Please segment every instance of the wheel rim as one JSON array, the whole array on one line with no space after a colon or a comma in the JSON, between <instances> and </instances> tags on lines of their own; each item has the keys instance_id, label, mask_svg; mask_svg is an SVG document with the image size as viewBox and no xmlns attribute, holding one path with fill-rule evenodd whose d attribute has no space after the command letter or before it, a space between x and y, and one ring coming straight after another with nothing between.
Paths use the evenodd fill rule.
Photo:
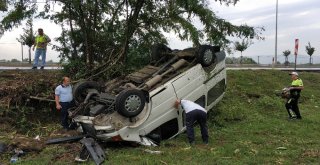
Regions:
<instances>
[{"instance_id":1,"label":"wheel rim","mask_svg":"<svg viewBox=\"0 0 320 165\"><path fill-rule=\"evenodd\" d=\"M213 52L212 51L208 49L208 51L207 49L204 53L203 59L204 63L209 64L210 64L213 58Z\"/></svg>"},{"instance_id":2,"label":"wheel rim","mask_svg":"<svg viewBox=\"0 0 320 165\"><path fill-rule=\"evenodd\" d=\"M130 95L125 101L125 109L129 112L134 112L138 110L141 105L141 100L139 96L137 95Z\"/></svg>"}]
</instances>

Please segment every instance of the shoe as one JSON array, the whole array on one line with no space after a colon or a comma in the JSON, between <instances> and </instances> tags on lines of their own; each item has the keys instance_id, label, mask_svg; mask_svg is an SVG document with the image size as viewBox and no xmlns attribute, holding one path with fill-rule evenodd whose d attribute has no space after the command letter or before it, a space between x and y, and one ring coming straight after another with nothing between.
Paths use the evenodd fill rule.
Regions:
<instances>
[{"instance_id":1,"label":"shoe","mask_svg":"<svg viewBox=\"0 0 320 165\"><path fill-rule=\"evenodd\" d=\"M44 69L44 66L41 66L40 69Z\"/></svg>"},{"instance_id":2,"label":"shoe","mask_svg":"<svg viewBox=\"0 0 320 165\"><path fill-rule=\"evenodd\" d=\"M208 145L208 141L204 141L203 143L204 145Z\"/></svg>"},{"instance_id":3,"label":"shoe","mask_svg":"<svg viewBox=\"0 0 320 165\"><path fill-rule=\"evenodd\" d=\"M193 141L194 142L189 142L190 146L195 146L195 142Z\"/></svg>"},{"instance_id":4,"label":"shoe","mask_svg":"<svg viewBox=\"0 0 320 165\"><path fill-rule=\"evenodd\" d=\"M37 69L37 67L33 66L32 69Z\"/></svg>"},{"instance_id":5,"label":"shoe","mask_svg":"<svg viewBox=\"0 0 320 165\"><path fill-rule=\"evenodd\" d=\"M289 117L288 120L296 120L298 118L295 116L291 116L293 117Z\"/></svg>"}]
</instances>

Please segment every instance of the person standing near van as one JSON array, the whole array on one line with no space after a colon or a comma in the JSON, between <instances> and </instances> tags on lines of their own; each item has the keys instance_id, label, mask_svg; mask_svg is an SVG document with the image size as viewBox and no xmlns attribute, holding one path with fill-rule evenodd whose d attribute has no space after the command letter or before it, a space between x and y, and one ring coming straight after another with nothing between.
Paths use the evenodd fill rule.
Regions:
<instances>
[{"instance_id":1,"label":"person standing near van","mask_svg":"<svg viewBox=\"0 0 320 165\"><path fill-rule=\"evenodd\" d=\"M68 116L68 109L72 107L73 106L73 102L72 87L70 84L70 78L68 77L63 77L62 84L56 87L55 92L55 98L56 108L57 110L61 110L61 124L64 129L69 129Z\"/></svg>"},{"instance_id":2,"label":"person standing near van","mask_svg":"<svg viewBox=\"0 0 320 165\"><path fill-rule=\"evenodd\" d=\"M289 119L302 119L299 109L298 104L298 100L300 97L300 91L304 89L303 82L298 76L298 73L296 72L292 72L288 75L291 75L292 83L291 82L291 87L289 87L290 93L290 97L287 101L285 105L285 106L287 110L289 115ZM291 112L292 110L294 113L293 115Z\"/></svg>"},{"instance_id":3,"label":"person standing near van","mask_svg":"<svg viewBox=\"0 0 320 165\"><path fill-rule=\"evenodd\" d=\"M44 69L44 67L46 63L46 55L47 45L51 40L47 35L43 33L43 29L41 28L38 29L38 34L35 38L35 41L32 50L33 50L33 52L36 47L34 62L32 69L37 69L38 65L39 58L41 55L42 64L40 69Z\"/></svg>"},{"instance_id":4,"label":"person standing near van","mask_svg":"<svg viewBox=\"0 0 320 165\"><path fill-rule=\"evenodd\" d=\"M195 140L194 129L193 125L196 120L200 126L202 138L204 144L208 144L208 140L209 136L208 136L207 117L207 111L201 106L191 101L182 99L183 100L178 99L175 103L175 108L176 106L177 110L180 104L185 111L186 113L186 126L187 136L190 144L193 145Z\"/></svg>"}]
</instances>

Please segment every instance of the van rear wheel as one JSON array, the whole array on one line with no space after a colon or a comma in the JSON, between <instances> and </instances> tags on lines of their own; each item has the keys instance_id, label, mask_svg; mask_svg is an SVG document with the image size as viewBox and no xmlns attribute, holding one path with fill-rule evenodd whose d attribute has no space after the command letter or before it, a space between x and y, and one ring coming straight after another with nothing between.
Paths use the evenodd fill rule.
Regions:
<instances>
[{"instance_id":1,"label":"van rear wheel","mask_svg":"<svg viewBox=\"0 0 320 165\"><path fill-rule=\"evenodd\" d=\"M215 52L212 46L208 45L201 45L198 50L196 57L197 57L197 61L204 67L207 67L214 63L216 57Z\"/></svg>"},{"instance_id":2,"label":"van rear wheel","mask_svg":"<svg viewBox=\"0 0 320 165\"><path fill-rule=\"evenodd\" d=\"M170 53L173 51L170 48L163 44L156 44L152 46L151 53L151 61L157 61L161 59L164 55L166 53Z\"/></svg>"},{"instance_id":3,"label":"van rear wheel","mask_svg":"<svg viewBox=\"0 0 320 165\"><path fill-rule=\"evenodd\" d=\"M78 103L82 103L85 99L90 90L95 90L99 92L100 92L101 88L99 84L97 82L93 81L82 81L78 83L73 87L73 94L72 92L75 101Z\"/></svg>"}]
</instances>

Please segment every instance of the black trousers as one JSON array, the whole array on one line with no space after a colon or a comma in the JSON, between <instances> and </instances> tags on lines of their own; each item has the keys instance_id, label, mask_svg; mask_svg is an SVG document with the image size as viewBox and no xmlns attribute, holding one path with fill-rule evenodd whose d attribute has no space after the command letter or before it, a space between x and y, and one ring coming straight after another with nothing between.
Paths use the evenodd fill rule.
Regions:
<instances>
[{"instance_id":1,"label":"black trousers","mask_svg":"<svg viewBox=\"0 0 320 165\"><path fill-rule=\"evenodd\" d=\"M207 119L207 115L204 111L200 110L194 110L186 114L186 123L187 135L189 142L189 143L193 143L195 140L194 132L194 128L193 125L196 120L199 123L201 130L202 139L204 143L208 143L208 134Z\"/></svg>"},{"instance_id":2,"label":"black trousers","mask_svg":"<svg viewBox=\"0 0 320 165\"><path fill-rule=\"evenodd\" d=\"M298 119L301 119L301 116L298 105L298 101L299 97L294 97L296 98L292 98L288 99L285 105L286 108L290 118L294 116L293 115L291 112L292 111Z\"/></svg>"},{"instance_id":3,"label":"black trousers","mask_svg":"<svg viewBox=\"0 0 320 165\"><path fill-rule=\"evenodd\" d=\"M73 105L73 102L60 102L61 108L62 106L61 111L61 124L64 129L68 129L69 128L68 115L68 109L73 107L74 103Z\"/></svg>"}]
</instances>

